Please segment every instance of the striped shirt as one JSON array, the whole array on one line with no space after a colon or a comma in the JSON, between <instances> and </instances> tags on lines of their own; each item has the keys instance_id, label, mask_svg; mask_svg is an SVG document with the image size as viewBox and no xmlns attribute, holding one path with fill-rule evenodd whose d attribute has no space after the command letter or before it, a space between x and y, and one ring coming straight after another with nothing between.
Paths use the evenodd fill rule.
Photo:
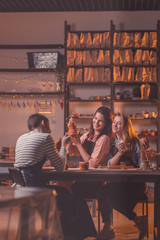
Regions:
<instances>
[{"instance_id":1,"label":"striped shirt","mask_svg":"<svg viewBox=\"0 0 160 240\"><path fill-rule=\"evenodd\" d=\"M58 151L54 140L51 136L51 135L47 133L43 133L35 131L31 131L31 132L24 134L18 138L16 145L15 154L15 162L14 166L17 167L28 167L42 161L44 162L48 160L50 160L52 166L58 171L63 171L64 167L63 159L61 159L65 157L65 148L61 148L60 153Z\"/></svg>"}]
</instances>

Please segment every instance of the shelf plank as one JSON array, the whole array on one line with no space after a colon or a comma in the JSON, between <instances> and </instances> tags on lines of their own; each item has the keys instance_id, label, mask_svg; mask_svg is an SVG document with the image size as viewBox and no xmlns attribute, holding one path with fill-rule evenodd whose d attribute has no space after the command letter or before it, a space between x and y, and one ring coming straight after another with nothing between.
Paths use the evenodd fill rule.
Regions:
<instances>
[{"instance_id":1,"label":"shelf plank","mask_svg":"<svg viewBox=\"0 0 160 240\"><path fill-rule=\"evenodd\" d=\"M6 69L0 69L0 72L53 72L56 70L52 69L10 69L4 68Z\"/></svg>"},{"instance_id":2,"label":"shelf plank","mask_svg":"<svg viewBox=\"0 0 160 240\"><path fill-rule=\"evenodd\" d=\"M81 117L75 116L68 116L68 118L81 119L92 119L94 117L92 116L79 116Z\"/></svg>"},{"instance_id":3,"label":"shelf plank","mask_svg":"<svg viewBox=\"0 0 160 240\"><path fill-rule=\"evenodd\" d=\"M116 33L125 33L123 32L131 33L135 33L139 32L140 33L151 32L155 32L158 30L149 29L143 30L145 29L141 29L137 30L113 30L113 34Z\"/></svg>"},{"instance_id":4,"label":"shelf plank","mask_svg":"<svg viewBox=\"0 0 160 240\"><path fill-rule=\"evenodd\" d=\"M56 49L60 49L65 47L64 44L25 44L23 45L0 45L0 49L53 49L51 48Z\"/></svg>"},{"instance_id":5,"label":"shelf plank","mask_svg":"<svg viewBox=\"0 0 160 240\"><path fill-rule=\"evenodd\" d=\"M84 48L78 47L80 48L74 47L75 48L71 47L67 47L67 49L65 50L70 51L82 51L97 50L106 50L104 51L109 50L110 52L110 48L108 47L89 47L91 48L87 47L89 48L83 47Z\"/></svg>"},{"instance_id":6,"label":"shelf plank","mask_svg":"<svg viewBox=\"0 0 160 240\"><path fill-rule=\"evenodd\" d=\"M0 95L61 95L65 93L62 91L58 91L60 92L0 92Z\"/></svg>"},{"instance_id":7,"label":"shelf plank","mask_svg":"<svg viewBox=\"0 0 160 240\"><path fill-rule=\"evenodd\" d=\"M132 67L137 68L142 67L140 68L144 67L148 67L146 68L151 67L149 68L153 67L157 67L159 65L155 64L154 65L148 64L114 64L113 62L113 68L114 66L125 67Z\"/></svg>"},{"instance_id":8,"label":"shelf plank","mask_svg":"<svg viewBox=\"0 0 160 240\"><path fill-rule=\"evenodd\" d=\"M77 31L70 30L69 33L75 33L79 34L84 33L92 33L90 34L99 33L103 33L110 32L110 30L101 30L89 31L85 30L87 31L79 31L81 30Z\"/></svg>"},{"instance_id":9,"label":"shelf plank","mask_svg":"<svg viewBox=\"0 0 160 240\"><path fill-rule=\"evenodd\" d=\"M140 118L136 117L134 118L130 117L131 120L141 120L139 121L146 120L144 121L148 120L152 120L157 121L157 118Z\"/></svg>"},{"instance_id":10,"label":"shelf plank","mask_svg":"<svg viewBox=\"0 0 160 240\"><path fill-rule=\"evenodd\" d=\"M119 100L113 99L113 102L122 102L135 103L157 103L157 100L133 100L127 99Z\"/></svg>"},{"instance_id":11,"label":"shelf plank","mask_svg":"<svg viewBox=\"0 0 160 240\"><path fill-rule=\"evenodd\" d=\"M113 80L113 85L140 85L144 84L157 85L157 82L138 82L140 81L134 82L114 82Z\"/></svg>"},{"instance_id":12,"label":"shelf plank","mask_svg":"<svg viewBox=\"0 0 160 240\"><path fill-rule=\"evenodd\" d=\"M153 136L149 135L143 135L139 134L138 137L141 138L147 137L148 138L153 139L157 139L158 137L158 135Z\"/></svg>"},{"instance_id":13,"label":"shelf plank","mask_svg":"<svg viewBox=\"0 0 160 240\"><path fill-rule=\"evenodd\" d=\"M67 102L110 102L110 100L94 100L85 99L81 100L67 100Z\"/></svg>"},{"instance_id":14,"label":"shelf plank","mask_svg":"<svg viewBox=\"0 0 160 240\"><path fill-rule=\"evenodd\" d=\"M134 51L139 50L149 50L158 51L157 48L158 47L125 47L115 46L114 45L113 50L125 50L130 49Z\"/></svg>"},{"instance_id":15,"label":"shelf plank","mask_svg":"<svg viewBox=\"0 0 160 240\"><path fill-rule=\"evenodd\" d=\"M111 84L111 82L67 82L68 87L69 86L70 86L74 85L72 86L77 85L88 85L90 86L101 85L99 86L103 85L101 86L105 85L106 85L106 86Z\"/></svg>"},{"instance_id":16,"label":"shelf plank","mask_svg":"<svg viewBox=\"0 0 160 240\"><path fill-rule=\"evenodd\" d=\"M70 66L68 64L67 68L73 68L77 69L86 68L111 68L111 65L109 64L105 65L80 65L76 66L78 65Z\"/></svg>"}]
</instances>

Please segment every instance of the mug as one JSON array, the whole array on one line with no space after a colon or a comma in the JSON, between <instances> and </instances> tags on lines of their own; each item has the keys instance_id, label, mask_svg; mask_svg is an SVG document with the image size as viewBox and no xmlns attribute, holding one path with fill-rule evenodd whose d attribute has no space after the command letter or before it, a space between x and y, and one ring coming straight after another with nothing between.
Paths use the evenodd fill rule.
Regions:
<instances>
[{"instance_id":1,"label":"mug","mask_svg":"<svg viewBox=\"0 0 160 240\"><path fill-rule=\"evenodd\" d=\"M89 162L79 162L79 166L80 170L88 170L89 168Z\"/></svg>"}]
</instances>

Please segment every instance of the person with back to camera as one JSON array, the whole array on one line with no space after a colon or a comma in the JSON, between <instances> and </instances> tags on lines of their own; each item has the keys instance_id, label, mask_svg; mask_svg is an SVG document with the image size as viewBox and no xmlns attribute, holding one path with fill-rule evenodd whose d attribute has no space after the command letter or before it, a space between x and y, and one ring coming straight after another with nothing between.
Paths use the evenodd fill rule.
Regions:
<instances>
[{"instance_id":1,"label":"person with back to camera","mask_svg":"<svg viewBox=\"0 0 160 240\"><path fill-rule=\"evenodd\" d=\"M54 140L50 134L51 132L49 124L49 120L43 115L39 114L34 114L29 117L27 122L30 132L24 134L19 137L16 144L15 155L15 162L14 166L19 169L22 173L26 182L26 186L31 187L47 187L44 178L43 180L42 168L43 164L48 160L50 160L51 164L55 169L57 171L63 171L64 167L64 163L63 159L65 156L65 148L64 146L70 137L66 135L62 138L62 143L61 148L59 153L57 149L56 145ZM65 188L57 186L52 186L52 188L56 189L57 195L57 204L59 209L61 213L61 222L65 240L81 240L89 236L96 236L96 232L89 210L87 205L85 201L77 198Z\"/></svg>"},{"instance_id":2,"label":"person with back to camera","mask_svg":"<svg viewBox=\"0 0 160 240\"><path fill-rule=\"evenodd\" d=\"M109 239L109 231L110 233L110 239L114 238L115 236L114 230L111 224L110 213L110 209L111 207L115 209L124 215L130 220L134 222L139 231L139 239L143 239L147 234L147 216L137 216L133 210L139 200L143 199L145 192L145 183L123 182L124 183L118 182L115 183L109 182L103 187L103 198L100 203L103 223L104 223L104 227L99 235L100 239ZM110 152L107 158L108 160L108 165L130 165L136 168L140 167L141 155L141 140L137 136L135 132L130 118L120 113L114 116L112 126L112 131L115 137L111 142L110 148ZM143 139L142 142L146 150L149 146L149 142L148 144L147 139Z\"/></svg>"}]
</instances>

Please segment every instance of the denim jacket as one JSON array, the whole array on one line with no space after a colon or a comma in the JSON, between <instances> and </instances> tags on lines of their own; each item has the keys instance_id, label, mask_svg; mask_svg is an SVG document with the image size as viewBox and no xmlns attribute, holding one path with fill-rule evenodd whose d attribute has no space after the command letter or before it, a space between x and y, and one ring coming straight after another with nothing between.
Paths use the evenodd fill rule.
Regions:
<instances>
[{"instance_id":1,"label":"denim jacket","mask_svg":"<svg viewBox=\"0 0 160 240\"><path fill-rule=\"evenodd\" d=\"M138 167L140 166L141 152L141 148L139 140L136 138L132 141L134 141L133 146L133 151L131 153L131 159L133 163L134 167ZM110 159L112 159L114 157L115 153L114 153L115 151L114 150L118 148L119 141L117 141L119 140L115 138L112 142L111 140L109 155L108 153L107 160L107 165L110 165Z\"/></svg>"}]
</instances>

